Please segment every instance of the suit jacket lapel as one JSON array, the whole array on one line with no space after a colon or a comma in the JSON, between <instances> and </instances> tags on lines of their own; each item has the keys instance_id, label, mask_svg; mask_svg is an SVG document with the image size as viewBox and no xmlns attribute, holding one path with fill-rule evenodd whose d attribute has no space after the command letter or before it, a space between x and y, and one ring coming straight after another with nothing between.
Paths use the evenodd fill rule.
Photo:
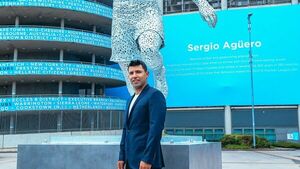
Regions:
<instances>
[{"instance_id":1,"label":"suit jacket lapel","mask_svg":"<svg viewBox=\"0 0 300 169\"><path fill-rule=\"evenodd\" d=\"M133 111L136 105L139 101L145 94L149 87L149 85L147 84L142 91L136 100L133 106L132 107L131 111L129 115L129 116L128 118L129 108L128 109L127 114L128 120L127 118L128 122L130 120L133 113ZM131 100L130 103L132 100L131 98ZM129 105L130 107L130 104Z\"/></svg>"}]
</instances>

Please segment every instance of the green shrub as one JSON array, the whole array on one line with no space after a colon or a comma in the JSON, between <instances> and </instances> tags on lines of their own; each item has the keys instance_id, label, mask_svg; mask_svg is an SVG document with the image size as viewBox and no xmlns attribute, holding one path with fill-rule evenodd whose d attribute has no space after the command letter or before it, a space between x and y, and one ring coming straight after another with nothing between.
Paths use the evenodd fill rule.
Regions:
<instances>
[{"instance_id":1,"label":"green shrub","mask_svg":"<svg viewBox=\"0 0 300 169\"><path fill-rule=\"evenodd\" d=\"M259 137L256 137L257 142L256 143L256 147L259 148L270 148L271 146L271 144L267 139Z\"/></svg>"},{"instance_id":2,"label":"green shrub","mask_svg":"<svg viewBox=\"0 0 300 169\"><path fill-rule=\"evenodd\" d=\"M229 144L227 145L223 148L230 149L237 149L246 150L252 148L250 146L244 145L235 145Z\"/></svg>"},{"instance_id":3,"label":"green shrub","mask_svg":"<svg viewBox=\"0 0 300 169\"><path fill-rule=\"evenodd\" d=\"M285 142L281 141L282 142L277 142L272 144L272 146L277 147L289 148L293 148L300 149L300 143L289 142Z\"/></svg>"},{"instance_id":4,"label":"green shrub","mask_svg":"<svg viewBox=\"0 0 300 169\"><path fill-rule=\"evenodd\" d=\"M238 139L240 139L244 145L246 145L251 146L252 144L252 140L253 142L252 137L253 136L247 135L238 135L238 137L237 135Z\"/></svg>"},{"instance_id":5,"label":"green shrub","mask_svg":"<svg viewBox=\"0 0 300 169\"><path fill-rule=\"evenodd\" d=\"M249 147L252 147L253 143L252 135L237 135L233 134L235 135L226 135L221 139L222 147L227 148L227 145L233 146L231 145L237 145ZM256 136L256 147L259 148L270 148L271 146L271 145L265 138L261 138Z\"/></svg>"},{"instance_id":6,"label":"green shrub","mask_svg":"<svg viewBox=\"0 0 300 169\"><path fill-rule=\"evenodd\" d=\"M222 144L222 147L225 147L227 145L240 145L241 143L239 139L237 139L236 135L226 135L220 140Z\"/></svg>"}]
</instances>

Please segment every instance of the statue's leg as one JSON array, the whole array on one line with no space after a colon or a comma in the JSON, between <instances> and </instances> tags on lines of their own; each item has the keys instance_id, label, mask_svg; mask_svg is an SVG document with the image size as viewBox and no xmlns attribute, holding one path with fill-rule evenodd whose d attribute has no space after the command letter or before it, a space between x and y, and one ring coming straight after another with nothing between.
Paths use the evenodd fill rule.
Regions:
<instances>
[{"instance_id":1,"label":"statue's leg","mask_svg":"<svg viewBox=\"0 0 300 169\"><path fill-rule=\"evenodd\" d=\"M128 91L130 94L131 95L135 94L134 93L134 90L132 86L128 77L128 66L130 62L128 61L122 61L124 62L120 62L118 63L123 73L124 77L125 78Z\"/></svg>"},{"instance_id":2,"label":"statue's leg","mask_svg":"<svg viewBox=\"0 0 300 169\"><path fill-rule=\"evenodd\" d=\"M141 54L141 56L143 60L153 71L154 76L155 88L156 88L161 91L164 95L166 97L168 93L168 89L165 74L165 68L163 64L163 60L161 55L159 51L163 42L161 37L157 32L149 30L142 33L138 38L138 44Z\"/></svg>"}]
</instances>

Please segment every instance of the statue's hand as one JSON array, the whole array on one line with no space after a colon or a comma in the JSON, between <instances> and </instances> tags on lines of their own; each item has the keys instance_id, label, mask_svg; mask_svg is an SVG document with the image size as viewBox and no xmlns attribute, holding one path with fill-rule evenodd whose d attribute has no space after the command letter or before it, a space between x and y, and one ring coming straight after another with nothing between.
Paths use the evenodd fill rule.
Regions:
<instances>
[{"instance_id":1,"label":"statue's hand","mask_svg":"<svg viewBox=\"0 0 300 169\"><path fill-rule=\"evenodd\" d=\"M217 16L214 9L206 0L202 0L198 7L199 7L199 11L201 16L202 16L203 20L205 20L208 24L209 26L214 28L216 26L217 20Z\"/></svg>"}]
</instances>

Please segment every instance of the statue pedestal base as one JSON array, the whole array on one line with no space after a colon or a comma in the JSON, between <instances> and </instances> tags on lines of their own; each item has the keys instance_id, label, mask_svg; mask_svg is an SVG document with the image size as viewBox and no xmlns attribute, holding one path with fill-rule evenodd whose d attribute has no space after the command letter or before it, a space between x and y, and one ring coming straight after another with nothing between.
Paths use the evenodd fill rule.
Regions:
<instances>
[{"instance_id":1,"label":"statue pedestal base","mask_svg":"<svg viewBox=\"0 0 300 169\"><path fill-rule=\"evenodd\" d=\"M119 147L119 143L96 143L94 142L90 144L85 143L75 144L71 142L68 144L64 143L60 144L56 143L31 145L19 145L18 150L17 169L116 169L118 157ZM178 143L174 142L162 142L162 148L166 167L164 169L222 169L221 150L221 143L195 142L184 142Z\"/></svg>"}]
</instances>

